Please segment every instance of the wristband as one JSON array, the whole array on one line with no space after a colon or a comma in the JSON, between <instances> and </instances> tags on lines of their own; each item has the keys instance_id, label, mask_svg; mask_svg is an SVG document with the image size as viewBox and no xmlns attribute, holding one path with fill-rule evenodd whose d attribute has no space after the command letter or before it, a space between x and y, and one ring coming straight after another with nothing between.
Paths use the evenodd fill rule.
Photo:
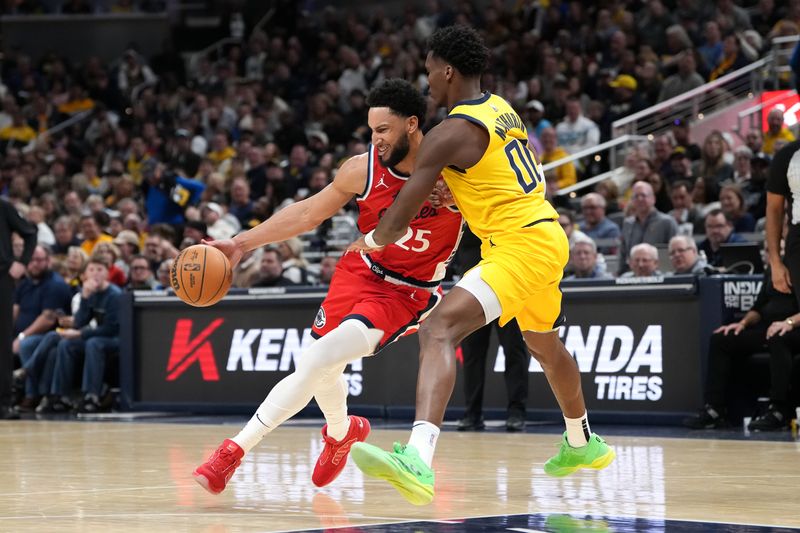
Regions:
<instances>
[{"instance_id":1,"label":"wristband","mask_svg":"<svg viewBox=\"0 0 800 533\"><path fill-rule=\"evenodd\" d=\"M375 230L373 230L369 232L364 236L365 243L371 248L379 248L383 245L379 245L374 239L374 234Z\"/></svg>"}]
</instances>

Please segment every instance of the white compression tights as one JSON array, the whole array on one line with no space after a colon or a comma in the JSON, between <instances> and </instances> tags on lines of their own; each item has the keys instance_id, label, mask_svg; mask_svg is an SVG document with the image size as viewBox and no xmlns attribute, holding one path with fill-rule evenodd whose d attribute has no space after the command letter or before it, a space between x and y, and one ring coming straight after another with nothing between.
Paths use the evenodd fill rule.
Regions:
<instances>
[{"instance_id":1,"label":"white compression tights","mask_svg":"<svg viewBox=\"0 0 800 533\"><path fill-rule=\"evenodd\" d=\"M383 331L369 328L360 321L352 319L343 322L336 328L312 344L301 356L294 372L275 385L249 422L233 440L248 452L260 442L263 437L303 408L315 397L330 427L340 426L347 421L347 408L346 404L347 388L342 375L347 364L373 352L383 335Z\"/></svg>"}]
</instances>

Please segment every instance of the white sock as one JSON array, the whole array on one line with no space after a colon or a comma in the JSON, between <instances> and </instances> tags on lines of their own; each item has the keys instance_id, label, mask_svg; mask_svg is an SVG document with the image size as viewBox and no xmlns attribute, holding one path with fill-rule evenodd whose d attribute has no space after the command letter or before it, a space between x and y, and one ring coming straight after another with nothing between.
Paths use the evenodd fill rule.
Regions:
<instances>
[{"instance_id":1,"label":"white sock","mask_svg":"<svg viewBox=\"0 0 800 533\"><path fill-rule=\"evenodd\" d=\"M344 366L340 371L336 373L336 377L332 380L328 380L320 386L315 393L314 398L325 417L327 425L326 434L338 441L344 439L349 430L350 424L350 420L347 409L347 402L348 386L343 374Z\"/></svg>"},{"instance_id":2,"label":"white sock","mask_svg":"<svg viewBox=\"0 0 800 533\"><path fill-rule=\"evenodd\" d=\"M413 446L418 450L420 458L425 462L428 467L431 467L436 445L440 431L439 427L427 421L415 421L413 425L412 432L408 444Z\"/></svg>"},{"instance_id":3,"label":"white sock","mask_svg":"<svg viewBox=\"0 0 800 533\"><path fill-rule=\"evenodd\" d=\"M576 448L586 446L591 434L591 432L588 421L588 413L584 413L581 417L574 419L568 418L564 416L566 427L568 444L572 447Z\"/></svg>"}]
</instances>

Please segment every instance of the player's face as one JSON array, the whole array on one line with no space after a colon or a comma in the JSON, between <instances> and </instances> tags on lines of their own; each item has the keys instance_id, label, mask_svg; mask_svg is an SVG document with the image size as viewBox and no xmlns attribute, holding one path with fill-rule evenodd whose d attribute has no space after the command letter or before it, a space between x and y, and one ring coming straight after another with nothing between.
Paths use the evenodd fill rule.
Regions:
<instances>
[{"instance_id":1,"label":"player's face","mask_svg":"<svg viewBox=\"0 0 800 533\"><path fill-rule=\"evenodd\" d=\"M428 74L429 94L429 98L433 100L437 107L442 107L446 105L447 82L446 71L448 65L440 59L433 56L432 52L429 52L426 59L425 66Z\"/></svg>"},{"instance_id":2,"label":"player's face","mask_svg":"<svg viewBox=\"0 0 800 533\"><path fill-rule=\"evenodd\" d=\"M405 159L410 149L407 120L391 112L390 108L382 107L380 108L371 108L368 113L368 124L372 131L372 144L376 147L381 164L387 167L395 166Z\"/></svg>"}]
</instances>

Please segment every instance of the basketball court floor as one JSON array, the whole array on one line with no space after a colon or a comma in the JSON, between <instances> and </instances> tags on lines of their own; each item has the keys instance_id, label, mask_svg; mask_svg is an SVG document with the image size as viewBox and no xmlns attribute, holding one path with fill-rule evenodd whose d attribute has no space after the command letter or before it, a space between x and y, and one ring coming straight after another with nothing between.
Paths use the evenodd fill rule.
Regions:
<instances>
[{"instance_id":1,"label":"basketball court floor","mask_svg":"<svg viewBox=\"0 0 800 533\"><path fill-rule=\"evenodd\" d=\"M688 433L660 428L596 428L616 449L618 460L603 472L583 472L558 480L544 475L541 465L556 450L558 426L529 427L525 434L508 434L498 428L476 433L442 432L435 462L437 480L434 504L422 508L409 505L387 484L364 477L351 461L334 484L319 490L310 481L311 470L322 445L317 422L304 421L279 428L246 458L224 493L213 497L192 480L191 471L225 438L235 434L244 419L205 421L166 419L157 422L30 420L0 423L0 532L99 531L191 531L219 533L253 531L441 532L506 531L524 532L699 531L789 531L800 527L800 442L787 432L772 437L743 436L741 431ZM377 423L368 441L384 447L407 438L406 424L383 427Z\"/></svg>"}]
</instances>

